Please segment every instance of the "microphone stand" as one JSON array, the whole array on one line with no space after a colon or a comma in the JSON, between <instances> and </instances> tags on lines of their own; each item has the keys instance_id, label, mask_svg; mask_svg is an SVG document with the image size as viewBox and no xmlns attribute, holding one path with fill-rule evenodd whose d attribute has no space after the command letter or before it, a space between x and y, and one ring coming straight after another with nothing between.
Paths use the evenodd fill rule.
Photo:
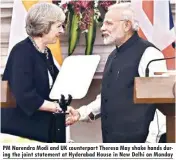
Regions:
<instances>
[{"instance_id":1,"label":"microphone stand","mask_svg":"<svg viewBox=\"0 0 176 160\"><path fill-rule=\"evenodd\" d=\"M154 59L150 61L149 62L146 67L145 74L146 77L149 77L149 66L152 62L157 61L165 60L174 59L176 57L170 57L166 58Z\"/></svg>"},{"instance_id":2,"label":"microphone stand","mask_svg":"<svg viewBox=\"0 0 176 160\"><path fill-rule=\"evenodd\" d=\"M61 95L61 99L57 101L62 109L62 112L54 113L53 112L54 116L54 132L52 138L52 142L59 143L66 143L66 114L69 114L65 112L68 110L67 109L67 106L70 105L70 104L72 100L72 96L70 95L68 95L68 100L67 98L66 100L64 95Z\"/></svg>"}]
</instances>

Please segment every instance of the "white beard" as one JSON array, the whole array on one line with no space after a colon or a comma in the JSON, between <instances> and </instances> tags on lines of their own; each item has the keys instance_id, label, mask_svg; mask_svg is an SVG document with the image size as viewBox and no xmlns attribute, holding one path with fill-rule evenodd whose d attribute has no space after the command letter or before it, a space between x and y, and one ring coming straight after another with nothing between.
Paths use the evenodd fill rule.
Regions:
<instances>
[{"instance_id":1,"label":"white beard","mask_svg":"<svg viewBox=\"0 0 176 160\"><path fill-rule=\"evenodd\" d=\"M120 43L121 45L122 40L124 36L125 35L117 36L119 37L114 37L110 35L108 36L103 38L104 44L107 45L114 44L118 46Z\"/></svg>"},{"instance_id":2,"label":"white beard","mask_svg":"<svg viewBox=\"0 0 176 160\"><path fill-rule=\"evenodd\" d=\"M114 37L110 36L106 36L108 37L104 37L103 40L105 45L107 45L115 43L115 41Z\"/></svg>"}]
</instances>

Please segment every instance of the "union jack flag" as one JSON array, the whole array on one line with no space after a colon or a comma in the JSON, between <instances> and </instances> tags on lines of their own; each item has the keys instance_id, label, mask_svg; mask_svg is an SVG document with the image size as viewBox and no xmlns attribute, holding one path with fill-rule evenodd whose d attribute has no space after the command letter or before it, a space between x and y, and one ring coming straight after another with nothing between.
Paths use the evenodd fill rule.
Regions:
<instances>
[{"instance_id":1,"label":"union jack flag","mask_svg":"<svg viewBox=\"0 0 176 160\"><path fill-rule=\"evenodd\" d=\"M133 6L135 10L138 21L139 19L140 28L139 35L151 42L152 43L162 51L165 57L171 57L175 55L175 51L171 44L175 41L176 41L176 36L174 28L173 17L172 17L170 1L168 0L131 0ZM168 69L174 69L175 67L175 59L167 61L167 65Z\"/></svg>"}]
</instances>

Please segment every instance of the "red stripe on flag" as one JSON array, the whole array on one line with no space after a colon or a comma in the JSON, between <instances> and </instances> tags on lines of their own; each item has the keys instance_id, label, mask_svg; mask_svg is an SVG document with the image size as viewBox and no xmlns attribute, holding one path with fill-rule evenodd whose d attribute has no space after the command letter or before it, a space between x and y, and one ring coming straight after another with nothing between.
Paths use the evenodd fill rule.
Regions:
<instances>
[{"instance_id":1,"label":"red stripe on flag","mask_svg":"<svg viewBox=\"0 0 176 160\"><path fill-rule=\"evenodd\" d=\"M153 22L154 8L154 4L153 0L143 0L142 5L142 7L145 13L152 24L153 26Z\"/></svg>"},{"instance_id":2,"label":"red stripe on flag","mask_svg":"<svg viewBox=\"0 0 176 160\"><path fill-rule=\"evenodd\" d=\"M139 36L146 40L147 40L146 36L145 35L141 29L141 27L138 32Z\"/></svg>"},{"instance_id":3,"label":"red stripe on flag","mask_svg":"<svg viewBox=\"0 0 176 160\"><path fill-rule=\"evenodd\" d=\"M175 49L171 46L173 45L170 45L161 52L163 53L165 57L171 57L175 56ZM167 60L167 67L169 70L173 70L176 69L175 64L175 59L170 59L172 60Z\"/></svg>"}]
</instances>

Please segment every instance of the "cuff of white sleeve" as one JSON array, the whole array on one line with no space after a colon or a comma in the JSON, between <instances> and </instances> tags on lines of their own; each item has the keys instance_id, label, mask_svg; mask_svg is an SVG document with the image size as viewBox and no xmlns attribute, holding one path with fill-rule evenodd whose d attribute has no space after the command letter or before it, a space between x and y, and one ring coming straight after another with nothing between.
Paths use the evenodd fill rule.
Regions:
<instances>
[{"instance_id":1,"label":"cuff of white sleeve","mask_svg":"<svg viewBox=\"0 0 176 160\"><path fill-rule=\"evenodd\" d=\"M146 140L146 143L157 143L158 141L157 135L152 134L154 135L150 134L150 136L149 134Z\"/></svg>"},{"instance_id":2,"label":"cuff of white sleeve","mask_svg":"<svg viewBox=\"0 0 176 160\"><path fill-rule=\"evenodd\" d=\"M76 110L79 112L80 116L79 121L89 121L90 120L88 115L91 114L85 110L85 107L87 107L87 106L83 106L78 109Z\"/></svg>"}]
</instances>

